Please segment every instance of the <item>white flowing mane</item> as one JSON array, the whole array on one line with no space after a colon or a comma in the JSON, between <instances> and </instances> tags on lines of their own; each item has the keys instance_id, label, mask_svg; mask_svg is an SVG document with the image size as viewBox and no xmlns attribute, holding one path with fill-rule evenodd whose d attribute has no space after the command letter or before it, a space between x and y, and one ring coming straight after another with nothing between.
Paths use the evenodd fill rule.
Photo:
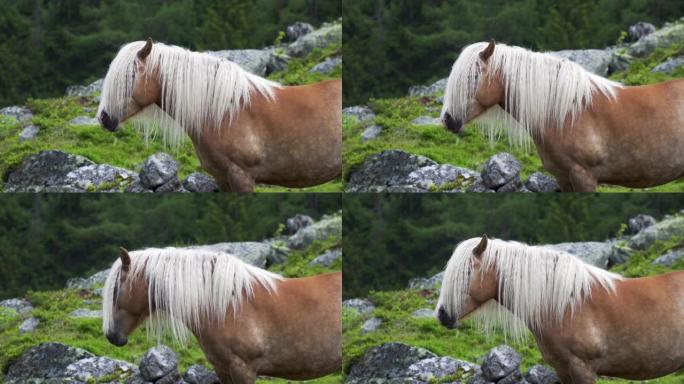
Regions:
<instances>
[{"instance_id":1,"label":"white flowing mane","mask_svg":"<svg viewBox=\"0 0 684 384\"><path fill-rule=\"evenodd\" d=\"M490 300L473 313L473 318L487 330L500 327L506 336L511 336L518 341L524 339L528 333L527 328L533 331L539 330L550 323L560 321L569 309L571 314L590 296L593 284L610 292L614 292L614 281L624 279L620 276L586 263L571 254L548 247L538 246L531 246L517 242L489 239L487 247L481 259L480 273L493 267L497 274L499 284L498 301ZM438 307L442 304L449 315L458 318L468 294L474 259L473 250L482 239L478 237L461 242L456 248L447 265L442 283Z\"/></svg>"},{"instance_id":2,"label":"white flowing mane","mask_svg":"<svg viewBox=\"0 0 684 384\"><path fill-rule=\"evenodd\" d=\"M249 265L233 255L197 249L165 248L150 248L142 250L130 252L131 264L125 283L144 278L148 286L149 309L154 307L147 322L148 337L152 333L159 339L164 329L169 329L177 342L184 343L187 339L189 329L198 330L201 318L220 322L224 321L229 309L236 316L244 299L253 299L254 285L258 284L272 293L276 292L276 282L282 279L280 275ZM118 259L113 265L106 281L103 291L103 329L105 333L114 326L114 291L119 283L122 261Z\"/></svg>"},{"instance_id":3,"label":"white flowing mane","mask_svg":"<svg viewBox=\"0 0 684 384\"><path fill-rule=\"evenodd\" d=\"M157 129L161 129L166 143L178 146L185 133L197 137L207 125L218 129L225 118L232 122L242 109L250 105L252 93L256 92L272 100L275 98L274 88L279 88L279 84L250 73L231 61L219 58L207 53L193 52L177 46L154 43L150 55L146 58L145 73L159 72L161 88L161 109L153 104L130 120L145 133L146 137ZM112 62L104 80L98 114L103 110L120 121L127 115L128 103L132 101L137 52L145 45L145 41L136 41L123 46Z\"/></svg>"},{"instance_id":4,"label":"white flowing mane","mask_svg":"<svg viewBox=\"0 0 684 384\"><path fill-rule=\"evenodd\" d=\"M530 135L538 135L543 138L545 128L561 129L568 117L573 124L585 108L591 107L593 97L597 92L612 99L616 99L616 92L622 85L589 72L574 62L546 53L533 52L523 48L497 43L487 65L489 75L500 75L504 85L507 112L498 106L493 107L473 121L486 130L493 139L500 132L506 132L512 144L522 145L529 140ZM482 64L479 54L487 47L488 43L480 42L465 47L454 64L446 85L442 115L447 111L454 117L466 122L470 103L474 99L482 73Z\"/></svg>"}]
</instances>

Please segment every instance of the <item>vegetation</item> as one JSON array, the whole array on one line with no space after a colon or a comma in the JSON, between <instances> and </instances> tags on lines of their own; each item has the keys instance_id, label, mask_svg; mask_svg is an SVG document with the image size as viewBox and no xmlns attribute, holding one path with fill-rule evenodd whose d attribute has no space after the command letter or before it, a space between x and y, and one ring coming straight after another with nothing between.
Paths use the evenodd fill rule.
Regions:
<instances>
[{"instance_id":1,"label":"vegetation","mask_svg":"<svg viewBox=\"0 0 684 384\"><path fill-rule=\"evenodd\" d=\"M347 73L344 90L345 105L365 104L371 98L397 97L403 95L409 86L430 83L444 77L463 47L477 41L495 40L538 50L600 48L614 44L628 26L640 21L650 22L658 26L684 15L684 2L668 0L651 1L635 0L568 0L564 1L546 0L441 0L420 1L360 0L344 4L344 25L345 57Z\"/></svg>"},{"instance_id":2,"label":"vegetation","mask_svg":"<svg viewBox=\"0 0 684 384\"><path fill-rule=\"evenodd\" d=\"M531 334L522 344L507 339L498 331L488 334L468 319L456 330L447 330L433 318L413 317L413 312L422 308L433 309L439 294L437 290L405 289L409 278L431 276L442 268L456 243L465 238L486 233L497 237L540 243L567 241L602 240L615 234L615 228L636 212L660 215L665 212L677 212L682 205L682 200L639 195L600 195L564 197L556 195L548 198L520 195L509 198L489 196L485 199L472 195L459 199L431 195L428 199L415 196L408 198L388 196L382 199L375 198L375 205L369 205L370 198L356 198L362 203L345 204L345 272L345 296L350 297L366 297L377 307L371 315L362 315L353 310L345 309L343 315L343 361L345 374L372 347L388 342L399 342L427 349L438 355L479 363L490 349L502 343L511 344L522 356L522 370L544 362ZM651 265L653 260L669 250L681 248L684 244L681 235L668 240L657 242L647 249L637 253L625 264L614 266L611 270L630 277L659 274L684 269L682 260L670 267ZM381 319L383 323L377 331L361 334L361 326L371 316ZM669 384L681 383L684 379L684 371L648 383ZM603 379L599 383L634 383L626 380ZM357 289L357 281L366 282L362 289ZM433 264L432 268L424 266L421 259ZM369 276L367 270L377 270L376 276ZM449 243L447 249L438 251L443 243ZM388 283L387 275L395 279L392 284ZM381 259L379 267L375 257ZM381 278L380 285L374 281Z\"/></svg>"},{"instance_id":3,"label":"vegetation","mask_svg":"<svg viewBox=\"0 0 684 384\"><path fill-rule=\"evenodd\" d=\"M0 348L3 352L0 356L0 381L12 361L20 356L25 350L42 342L58 342L84 349L98 356L106 356L138 364L144 353L156 344L156 340L148 340L143 329L137 330L131 334L128 344L122 348L114 348L102 334L101 318L74 318L69 315L72 311L82 308L101 309L101 297L88 290L59 289L48 291L29 291L26 297L34 307L31 315L40 320L40 324L36 331L20 335L17 329L24 319L13 310L0 308ZM223 213L227 224L223 229L231 228L236 234L242 232L250 240L258 241L273 234L278 225L272 223L282 223L287 215L279 216L272 213L287 211L296 205L297 212L307 212L306 206L315 206L318 202L302 200L295 194L295 198L279 208L272 205L276 200L268 196L258 196L259 203L245 204L249 199L238 199L229 213ZM330 249L339 248L342 239L333 237L323 241L318 241L303 250L292 253L286 264L273 266L271 270L289 277L306 276L340 270L342 261L339 260L329 267L307 265L315 257ZM194 339L186 346L177 345L167 336L162 342L172 347L179 354L181 372L194 364L200 364L211 367ZM323 384L342 382L340 374L335 374L309 382ZM202 222L196 222L192 232L204 233ZM258 381L265 383L289 383L287 380L265 379ZM334 212L333 204L314 212ZM111 263L114 252L102 257L106 263ZM88 229L92 234L100 230L96 224ZM243 215L243 221L232 221L239 212ZM174 216L168 206L165 215ZM174 206L182 202L175 198ZM72 262L73 273L78 273ZM163 200L158 195L154 200ZM245 216L254 216L253 221ZM107 267L101 265L94 270ZM154 203L151 199L144 204ZM129 195L127 201L135 197ZM88 200L95 199L91 194ZM179 240L184 237L177 234ZM2 261L3 266L9 265ZM280 196L283 200L287 196ZM65 285L62 280L60 286Z\"/></svg>"}]
</instances>

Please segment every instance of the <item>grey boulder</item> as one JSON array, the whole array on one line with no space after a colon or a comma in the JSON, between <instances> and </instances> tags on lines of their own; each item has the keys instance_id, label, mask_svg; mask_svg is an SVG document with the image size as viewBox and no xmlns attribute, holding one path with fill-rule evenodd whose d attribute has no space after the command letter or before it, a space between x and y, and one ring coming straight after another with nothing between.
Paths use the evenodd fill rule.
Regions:
<instances>
[{"instance_id":1,"label":"grey boulder","mask_svg":"<svg viewBox=\"0 0 684 384\"><path fill-rule=\"evenodd\" d=\"M211 192L218 192L219 190L218 186L214 178L210 176L203 173L197 172L193 172L184 180L182 184L184 188L190 192L204 193Z\"/></svg>"},{"instance_id":2,"label":"grey boulder","mask_svg":"<svg viewBox=\"0 0 684 384\"><path fill-rule=\"evenodd\" d=\"M201 365L193 365L187 369L183 376L184 381L189 384L220 384L219 379L215 373L207 368Z\"/></svg>"},{"instance_id":3,"label":"grey boulder","mask_svg":"<svg viewBox=\"0 0 684 384\"><path fill-rule=\"evenodd\" d=\"M388 150L368 157L360 167L353 171L346 187L346 192L385 192L390 187L402 186L407 184L406 179L410 173L426 166L435 166L439 164L424 156L416 155L406 152L398 150Z\"/></svg>"},{"instance_id":4,"label":"grey boulder","mask_svg":"<svg viewBox=\"0 0 684 384\"><path fill-rule=\"evenodd\" d=\"M443 78L428 86L424 85L414 86L410 87L408 92L410 96L423 97L432 96L444 92L445 90L448 78Z\"/></svg>"},{"instance_id":5,"label":"grey boulder","mask_svg":"<svg viewBox=\"0 0 684 384\"><path fill-rule=\"evenodd\" d=\"M613 52L610 50L588 49L584 50L565 50L550 52L552 55L572 61L580 65L587 70L600 76L607 76L609 73L609 66L612 61Z\"/></svg>"},{"instance_id":6,"label":"grey boulder","mask_svg":"<svg viewBox=\"0 0 684 384\"><path fill-rule=\"evenodd\" d=\"M32 332L39 326L40 322L40 320L34 317L31 317L23 321L19 328L19 333L22 334Z\"/></svg>"},{"instance_id":7,"label":"grey boulder","mask_svg":"<svg viewBox=\"0 0 684 384\"><path fill-rule=\"evenodd\" d=\"M684 66L684 55L679 57L671 58L662 63L659 64L652 69L651 72L656 73L661 73L670 74L677 69Z\"/></svg>"},{"instance_id":8,"label":"grey boulder","mask_svg":"<svg viewBox=\"0 0 684 384\"><path fill-rule=\"evenodd\" d=\"M644 22L637 22L637 23L628 27L628 35L632 41L637 41L641 38L650 34L656 31L656 29L654 25L650 23Z\"/></svg>"},{"instance_id":9,"label":"grey boulder","mask_svg":"<svg viewBox=\"0 0 684 384\"><path fill-rule=\"evenodd\" d=\"M376 116L374 112L369 107L365 106L350 106L352 107L347 107L342 110L343 117L344 116L350 117L354 117L361 122L367 122L373 120Z\"/></svg>"},{"instance_id":10,"label":"grey boulder","mask_svg":"<svg viewBox=\"0 0 684 384\"><path fill-rule=\"evenodd\" d=\"M271 61L271 52L267 50L247 49L242 50L234 50L212 51L206 52L212 55L220 58L225 59L237 64L247 71L260 76L265 76L269 65Z\"/></svg>"},{"instance_id":11,"label":"grey boulder","mask_svg":"<svg viewBox=\"0 0 684 384\"><path fill-rule=\"evenodd\" d=\"M413 186L426 191L443 188L447 186L451 189L459 190L462 188L466 188L475 183L480 179L480 175L475 171L465 168L458 167L448 164L435 164L422 167L409 173L403 183L404 184Z\"/></svg>"},{"instance_id":12,"label":"grey boulder","mask_svg":"<svg viewBox=\"0 0 684 384\"><path fill-rule=\"evenodd\" d=\"M657 241L670 240L672 237L684 235L684 217L678 216L676 217L669 217L655 224L643 229L629 240L627 244L628 247L634 250L642 250L648 248Z\"/></svg>"},{"instance_id":13,"label":"grey boulder","mask_svg":"<svg viewBox=\"0 0 684 384\"><path fill-rule=\"evenodd\" d=\"M609 259L612 253L615 244L614 240L603 242L569 242L550 245L550 247L575 255L585 262L604 269L608 267L609 263Z\"/></svg>"},{"instance_id":14,"label":"grey boulder","mask_svg":"<svg viewBox=\"0 0 684 384\"><path fill-rule=\"evenodd\" d=\"M161 345L150 349L146 352L141 361L139 367L141 375L148 381L155 381L176 371L178 366L178 358L175 352L169 348L163 345Z\"/></svg>"},{"instance_id":15,"label":"grey boulder","mask_svg":"<svg viewBox=\"0 0 684 384\"><path fill-rule=\"evenodd\" d=\"M275 248L270 244L266 242L226 242L208 245L194 246L187 247L191 249L201 249L209 251L218 252L233 255L250 264L264 269L268 265L272 264L280 257L278 254L279 250Z\"/></svg>"},{"instance_id":16,"label":"grey boulder","mask_svg":"<svg viewBox=\"0 0 684 384\"><path fill-rule=\"evenodd\" d=\"M366 299L360 298L353 298L351 299L343 300L342 304L343 308L347 308L355 311L361 314L365 314L372 313L375 309L375 307L371 301Z\"/></svg>"},{"instance_id":17,"label":"grey boulder","mask_svg":"<svg viewBox=\"0 0 684 384\"><path fill-rule=\"evenodd\" d=\"M32 311L33 307L30 302L24 299L20 298L13 298L0 301L0 307L16 310L15 311L20 314L26 314Z\"/></svg>"},{"instance_id":18,"label":"grey boulder","mask_svg":"<svg viewBox=\"0 0 684 384\"><path fill-rule=\"evenodd\" d=\"M301 214L296 215L287 219L285 225L285 233L292 235L299 231L299 230L309 226L313 224L314 220L310 216Z\"/></svg>"},{"instance_id":19,"label":"grey boulder","mask_svg":"<svg viewBox=\"0 0 684 384\"><path fill-rule=\"evenodd\" d=\"M112 192L119 191L122 187L132 183L137 180L138 176L135 172L122 168L113 166L108 164L91 164L79 168L69 172L64 178L61 183L83 192L92 191L105 191Z\"/></svg>"},{"instance_id":20,"label":"grey boulder","mask_svg":"<svg viewBox=\"0 0 684 384\"><path fill-rule=\"evenodd\" d=\"M556 373L542 365L535 365L531 367L525 375L525 380L530 384L561 384L560 380L556 374Z\"/></svg>"},{"instance_id":21,"label":"grey boulder","mask_svg":"<svg viewBox=\"0 0 684 384\"><path fill-rule=\"evenodd\" d=\"M378 125L372 125L365 128L361 135L361 141L364 142L375 139L376 138L382 133L382 127Z\"/></svg>"},{"instance_id":22,"label":"grey boulder","mask_svg":"<svg viewBox=\"0 0 684 384\"><path fill-rule=\"evenodd\" d=\"M140 180L143 186L148 189L155 189L165 184L175 178L177 178L177 174L179 167L178 162L169 155L163 152L159 152L148 157L143 164L139 174Z\"/></svg>"},{"instance_id":23,"label":"grey boulder","mask_svg":"<svg viewBox=\"0 0 684 384\"><path fill-rule=\"evenodd\" d=\"M346 383L352 384L390 382L399 382L406 377L406 372L409 367L418 362L430 358L436 358L437 356L426 349L414 347L400 343L386 343L369 349L360 360L360 361L352 366L346 379Z\"/></svg>"},{"instance_id":24,"label":"grey boulder","mask_svg":"<svg viewBox=\"0 0 684 384\"><path fill-rule=\"evenodd\" d=\"M77 318L101 318L102 316L102 311L100 310L93 310L81 308L73 311L70 313L70 317Z\"/></svg>"},{"instance_id":25,"label":"grey boulder","mask_svg":"<svg viewBox=\"0 0 684 384\"><path fill-rule=\"evenodd\" d=\"M66 92L66 96L79 97L91 97L98 93L102 91L103 81L105 79L99 79L86 86L82 85L74 85L67 87Z\"/></svg>"},{"instance_id":26,"label":"grey boulder","mask_svg":"<svg viewBox=\"0 0 684 384\"><path fill-rule=\"evenodd\" d=\"M497 189L514 180L519 174L521 169L521 165L515 157L509 153L503 152L493 156L486 162L482 171L481 176L485 186L492 189Z\"/></svg>"},{"instance_id":27,"label":"grey boulder","mask_svg":"<svg viewBox=\"0 0 684 384\"><path fill-rule=\"evenodd\" d=\"M297 22L287 27L285 32L287 37L289 41L295 41L301 37L310 33L314 31L314 27L311 24L303 22Z\"/></svg>"},{"instance_id":28,"label":"grey boulder","mask_svg":"<svg viewBox=\"0 0 684 384\"><path fill-rule=\"evenodd\" d=\"M312 260L309 264L313 266L317 265L322 266L329 267L337 260L342 259L342 250L338 248L339 249L335 249L329 250L318 256Z\"/></svg>"},{"instance_id":29,"label":"grey boulder","mask_svg":"<svg viewBox=\"0 0 684 384\"><path fill-rule=\"evenodd\" d=\"M421 277L417 278L413 278L409 280L408 287L410 289L436 289L442 283L444 272L440 272L435 275L429 278L423 278Z\"/></svg>"},{"instance_id":30,"label":"grey boulder","mask_svg":"<svg viewBox=\"0 0 684 384\"><path fill-rule=\"evenodd\" d=\"M21 122L29 120L33 117L33 114L28 108L20 106L11 106L0 109L0 115L9 116L14 118Z\"/></svg>"},{"instance_id":31,"label":"grey boulder","mask_svg":"<svg viewBox=\"0 0 684 384\"><path fill-rule=\"evenodd\" d=\"M72 347L59 343L42 343L25 351L19 359L10 365L5 378L7 384L16 384L30 382L36 382L47 381L47 379L57 379L63 377L63 372L69 365L82 359L95 357L90 353L81 349ZM59 382L59 380L54 380L54 382Z\"/></svg>"},{"instance_id":32,"label":"grey boulder","mask_svg":"<svg viewBox=\"0 0 684 384\"><path fill-rule=\"evenodd\" d=\"M107 269L96 273L87 278L74 278L67 280L66 287L70 289L83 289L88 290L92 289L96 286L104 284L109 274L110 270L111 269Z\"/></svg>"},{"instance_id":33,"label":"grey boulder","mask_svg":"<svg viewBox=\"0 0 684 384\"><path fill-rule=\"evenodd\" d=\"M656 265L660 265L670 267L684 257L684 249L679 249L670 251L665 254L660 256L651 262L651 264Z\"/></svg>"},{"instance_id":34,"label":"grey boulder","mask_svg":"<svg viewBox=\"0 0 684 384\"><path fill-rule=\"evenodd\" d=\"M381 319L374 317L371 318L365 321L361 328L361 334L365 334L376 331L378 329L379 329L382 324L383 323Z\"/></svg>"},{"instance_id":35,"label":"grey boulder","mask_svg":"<svg viewBox=\"0 0 684 384\"><path fill-rule=\"evenodd\" d=\"M322 219L315 223L300 230L296 233L288 238L287 243L287 247L293 249L302 249L310 245L315 241L322 241L332 237L342 237L342 218L338 215L333 216L323 217Z\"/></svg>"},{"instance_id":36,"label":"grey boulder","mask_svg":"<svg viewBox=\"0 0 684 384\"><path fill-rule=\"evenodd\" d=\"M642 230L656 224L656 219L649 215L640 214L634 217L633 217L628 220L628 226L629 234L637 234Z\"/></svg>"},{"instance_id":37,"label":"grey boulder","mask_svg":"<svg viewBox=\"0 0 684 384\"><path fill-rule=\"evenodd\" d=\"M553 178L543 173L539 172L535 172L529 176L528 180L525 182L525 186L529 191L534 192L555 192L560 191L560 188L556 182Z\"/></svg>"},{"instance_id":38,"label":"grey boulder","mask_svg":"<svg viewBox=\"0 0 684 384\"><path fill-rule=\"evenodd\" d=\"M440 379L460 373L462 375L470 375L479 372L479 367L466 361L459 360L445 356L443 357L432 357L424 359L412 364L403 372L403 376L416 383L432 383L440 380Z\"/></svg>"},{"instance_id":39,"label":"grey boulder","mask_svg":"<svg viewBox=\"0 0 684 384\"><path fill-rule=\"evenodd\" d=\"M287 47L286 52L289 56L296 57L304 57L316 48L324 48L333 44L342 44L342 25L339 23L334 23L332 24L325 24L320 28L299 38Z\"/></svg>"},{"instance_id":40,"label":"grey boulder","mask_svg":"<svg viewBox=\"0 0 684 384\"><path fill-rule=\"evenodd\" d=\"M429 308L422 308L417 310L416 310L412 313L412 317L417 318L430 318L434 317L434 310Z\"/></svg>"},{"instance_id":41,"label":"grey boulder","mask_svg":"<svg viewBox=\"0 0 684 384\"><path fill-rule=\"evenodd\" d=\"M19 141L23 143L24 142L26 141L35 139L40 131L39 127L35 125L29 125L25 127L24 127L20 133L19 136Z\"/></svg>"},{"instance_id":42,"label":"grey boulder","mask_svg":"<svg viewBox=\"0 0 684 384\"><path fill-rule=\"evenodd\" d=\"M107 357L89 357L77 361L67 366L63 371L62 376L67 379L85 383L94 382L103 377L110 377L115 374L124 375L128 375L137 371L137 366L124 361L112 359Z\"/></svg>"},{"instance_id":43,"label":"grey boulder","mask_svg":"<svg viewBox=\"0 0 684 384\"><path fill-rule=\"evenodd\" d=\"M506 345L500 345L489 351L482 365L482 372L487 379L493 381L497 381L509 375L518 369L521 362L521 356L513 349Z\"/></svg>"},{"instance_id":44,"label":"grey boulder","mask_svg":"<svg viewBox=\"0 0 684 384\"><path fill-rule=\"evenodd\" d=\"M72 125L79 126L94 125L98 125L100 124L98 119L86 116L79 116L72 119L69 123Z\"/></svg>"},{"instance_id":45,"label":"grey boulder","mask_svg":"<svg viewBox=\"0 0 684 384\"><path fill-rule=\"evenodd\" d=\"M681 42L684 38L684 23L680 22L673 23L666 23L661 29L642 37L636 42L629 47L628 51L629 55L641 58L647 56L659 48L664 48Z\"/></svg>"},{"instance_id":46,"label":"grey boulder","mask_svg":"<svg viewBox=\"0 0 684 384\"><path fill-rule=\"evenodd\" d=\"M327 74L331 72L336 68L342 65L342 58L338 56L325 59L323 62L317 64L308 71L311 73Z\"/></svg>"},{"instance_id":47,"label":"grey boulder","mask_svg":"<svg viewBox=\"0 0 684 384\"><path fill-rule=\"evenodd\" d=\"M440 118L427 116L420 116L411 121L411 124L419 126L428 125L441 125L442 123Z\"/></svg>"},{"instance_id":48,"label":"grey boulder","mask_svg":"<svg viewBox=\"0 0 684 384\"><path fill-rule=\"evenodd\" d=\"M10 173L5 188L5 192L33 192L52 191L61 189L64 184L64 178L71 172L79 168L89 165L94 165L93 162L82 156L69 154L61 151L53 150L46 150L30 156L26 157L18 168Z\"/></svg>"}]
</instances>

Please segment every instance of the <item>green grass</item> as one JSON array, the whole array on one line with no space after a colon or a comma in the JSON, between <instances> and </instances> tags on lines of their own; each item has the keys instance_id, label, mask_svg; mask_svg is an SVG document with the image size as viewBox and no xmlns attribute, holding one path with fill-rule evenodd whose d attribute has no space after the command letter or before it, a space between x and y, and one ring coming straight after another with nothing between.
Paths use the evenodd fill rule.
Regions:
<instances>
[{"instance_id":1,"label":"green grass","mask_svg":"<svg viewBox=\"0 0 684 384\"><path fill-rule=\"evenodd\" d=\"M18 358L29 348L44 342L57 342L84 349L98 356L106 356L127 361L137 365L145 352L156 344L156 340L148 339L144 328L137 329L130 335L126 346L118 348L110 344L103 335L101 319L78 319L69 317L69 313L80 308L101 309L101 297L84 290L65 289L53 291L29 292L26 298L35 306L30 316L40 319L40 325L35 331L20 336L18 327L27 316L19 316L16 311L0 308L0 375L1 383L10 363ZM286 264L272 266L271 270L289 277L306 276L341 270L341 259L329 267L309 266L309 262L328 249L341 247L341 237L332 237L324 241L317 241L303 250L291 252ZM188 345L182 346L173 342L170 337L166 337L161 341L172 348L179 355L179 368L182 374L192 364L200 364L211 367L195 339L191 337ZM342 383L341 372L317 379L305 383L327 384ZM267 378L261 378L258 383L290 383L295 381Z\"/></svg>"},{"instance_id":2,"label":"green grass","mask_svg":"<svg viewBox=\"0 0 684 384\"><path fill-rule=\"evenodd\" d=\"M480 364L482 359L491 348L503 343L509 344L519 352L522 358L521 366L523 373L534 364L545 364L531 334L522 344L508 340L498 331L487 335L478 327L466 319L459 329L449 330L443 327L434 318L414 318L410 315L419 308L433 308L438 297L438 290L400 290L391 291L370 292L369 298L377 308L371 315L361 315L353 310L345 309L343 315L343 372L348 373L351 366L361 358L369 348L388 342L399 342L427 349L440 356L449 356ZM684 246L684 239L676 237L669 240L657 242L647 249L634 254L627 263L616 266L611 270L629 277L648 276L678 270L684 270L684 259L670 267L654 266L649 263L667 251ZM684 370L664 377L647 381L656 384L678 384L684 382ZM364 335L360 332L362 324L370 317L378 317L384 322L378 330ZM642 383L642 381L632 381L612 378L599 380L603 384L611 383L615 384Z\"/></svg>"},{"instance_id":3,"label":"green grass","mask_svg":"<svg viewBox=\"0 0 684 384\"><path fill-rule=\"evenodd\" d=\"M457 136L440 126L414 126L410 123L414 118L424 115L435 117L439 115L442 106L436 102L434 97L407 97L387 99L372 99L367 103L377 115L373 122L361 124L354 118L345 118L343 122L343 179L348 182L351 172L365 161L368 156L390 149L397 149L426 156L439 163L446 163L479 171L487 159L498 152L509 152L517 158L522 166L521 177L524 181L532 172L543 171L540 159L535 148L525 149L509 145L508 141L505 137L493 143L485 134L472 124L465 125L464 136ZM670 75L650 72L655 66L669 58L684 55L684 43L667 48L657 50L646 58L635 60L625 71L612 75L611 78L629 85L650 84L675 79L684 78L684 67L680 67ZM684 178L661 186L643 189L604 185L599 185L598 192L684 192ZM378 124L384 129L378 138L362 143L361 134L367 125Z\"/></svg>"},{"instance_id":4,"label":"green grass","mask_svg":"<svg viewBox=\"0 0 684 384\"><path fill-rule=\"evenodd\" d=\"M68 121L78 116L87 116L94 117L98 105L88 98L61 97L50 99L29 99L26 104L34 113L33 120L22 125L12 118L0 115L0 190L9 171L19 166L24 158L43 150L53 149L83 156L97 163L105 163L137 171L144 160L151 155L158 152L167 152L176 158L180 165L179 177L183 178L193 172L202 170L191 141L187 137L178 149L167 148L160 137L146 142L142 134L138 132L129 124L125 124L115 133L108 132L97 125L83 126L71 126ZM323 49L316 49L304 58L293 59L286 70L272 74L269 78L281 82L286 85L299 84L306 84L332 78L342 78L342 66L327 74L310 74L309 69L326 58L341 54L341 46L332 45ZM323 184L307 188L289 188L274 186L260 185L256 188L256 192L339 192L343 190L341 178ZM18 136L24 126L30 124L40 126L40 132L35 139L20 143Z\"/></svg>"}]
</instances>

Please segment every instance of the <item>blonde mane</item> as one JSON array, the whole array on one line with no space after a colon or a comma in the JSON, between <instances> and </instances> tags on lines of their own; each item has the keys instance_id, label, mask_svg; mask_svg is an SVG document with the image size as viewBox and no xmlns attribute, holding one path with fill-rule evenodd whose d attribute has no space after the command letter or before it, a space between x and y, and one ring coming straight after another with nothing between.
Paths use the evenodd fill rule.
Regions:
<instances>
[{"instance_id":1,"label":"blonde mane","mask_svg":"<svg viewBox=\"0 0 684 384\"><path fill-rule=\"evenodd\" d=\"M161 130L165 142L177 147L186 133L194 137L199 137L205 127L220 128L226 118L230 123L237 117L241 109L249 106L254 91L272 100L276 97L273 89L280 87L279 84L250 73L231 61L219 58L207 53L193 52L177 46L154 43L145 65L146 74L159 73L161 88L161 109L153 104L131 119L132 124L145 133L146 139L151 133ZM121 121L127 114L128 105L132 100L137 53L144 45L145 41L136 41L123 46L113 60L105 77L97 117L103 109L111 116Z\"/></svg>"},{"instance_id":2,"label":"blonde mane","mask_svg":"<svg viewBox=\"0 0 684 384\"><path fill-rule=\"evenodd\" d=\"M220 323L224 321L229 310L236 316L244 299L253 299L254 285L258 284L272 293L276 293L276 282L282 279L281 276L248 264L233 255L199 249L164 248L151 248L143 250L130 252L131 264L125 284L143 277L148 287L149 308L153 308L147 323L148 336L153 333L159 340L163 331L169 329L175 340L182 344L187 340L189 330L198 330L201 319L209 319ZM114 324L114 291L119 283L121 272L121 260L117 260L113 265L106 281L103 291L103 329L106 334Z\"/></svg>"},{"instance_id":3,"label":"blonde mane","mask_svg":"<svg viewBox=\"0 0 684 384\"><path fill-rule=\"evenodd\" d=\"M498 301L490 300L473 313L473 318L487 330L500 327L506 336L518 341L524 339L528 334L527 330L538 331L551 322L559 322L569 309L571 316L582 303L590 297L593 284L610 292L614 292L614 283L623 277L586 263L571 254L548 247L528 245L516 242L490 239L481 259L480 273L492 268L496 271L499 284ZM462 242L457 246L446 267L437 308L443 306L449 315L458 319L468 295L470 281L473 271L473 250L482 238L473 238Z\"/></svg>"},{"instance_id":4,"label":"blonde mane","mask_svg":"<svg viewBox=\"0 0 684 384\"><path fill-rule=\"evenodd\" d=\"M491 138L496 138L500 132L506 133L513 145L525 145L532 134L542 138L546 128L561 129L568 118L572 125L584 110L591 107L593 98L597 92L611 99L616 99L616 90L622 87L621 84L593 74L571 61L546 53L533 52L523 48L497 43L487 65L489 75L499 75L504 84L506 112L499 106L492 107L473 121L477 125L486 130ZM479 81L482 77L482 67L479 55L487 46L487 42L480 42L465 47L454 64L446 85L442 117L447 112L455 118L465 122L469 111L469 106L475 96Z\"/></svg>"}]
</instances>

